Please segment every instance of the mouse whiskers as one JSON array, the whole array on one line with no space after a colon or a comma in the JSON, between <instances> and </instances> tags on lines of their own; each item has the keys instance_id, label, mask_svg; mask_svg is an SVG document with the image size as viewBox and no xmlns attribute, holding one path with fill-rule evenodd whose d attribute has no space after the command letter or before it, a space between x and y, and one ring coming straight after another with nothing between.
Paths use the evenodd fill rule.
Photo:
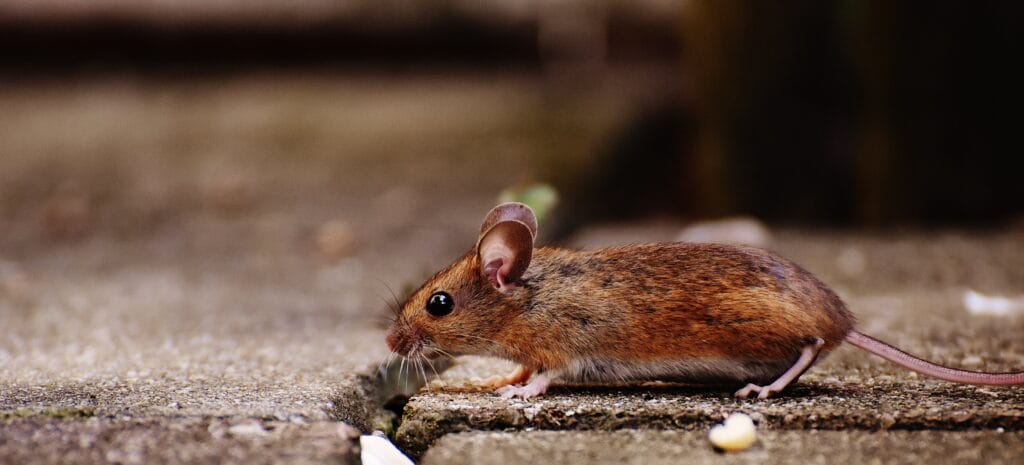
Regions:
<instances>
[{"instance_id":1,"label":"mouse whiskers","mask_svg":"<svg viewBox=\"0 0 1024 465\"><path fill-rule=\"evenodd\" d=\"M380 377L385 381L387 381L389 374L390 368L394 360L398 356L397 352L391 351L388 356L380 361L378 365L377 371Z\"/></svg>"},{"instance_id":2,"label":"mouse whiskers","mask_svg":"<svg viewBox=\"0 0 1024 465\"><path fill-rule=\"evenodd\" d=\"M399 373L403 380L404 384L404 389L407 393L408 389L408 373L407 358L402 356L400 364Z\"/></svg>"},{"instance_id":3,"label":"mouse whiskers","mask_svg":"<svg viewBox=\"0 0 1024 465\"><path fill-rule=\"evenodd\" d=\"M418 370L418 373L421 377L422 382L426 385L427 376L422 357L417 357L415 360L415 364ZM428 387L429 389L429 384Z\"/></svg>"},{"instance_id":4,"label":"mouse whiskers","mask_svg":"<svg viewBox=\"0 0 1024 465\"><path fill-rule=\"evenodd\" d=\"M386 288L392 297L392 301L388 301L385 297L378 295L378 297L382 299L396 317L397 318L401 313L402 304L396 293L394 291L386 282L378 278L377 280Z\"/></svg>"}]
</instances>

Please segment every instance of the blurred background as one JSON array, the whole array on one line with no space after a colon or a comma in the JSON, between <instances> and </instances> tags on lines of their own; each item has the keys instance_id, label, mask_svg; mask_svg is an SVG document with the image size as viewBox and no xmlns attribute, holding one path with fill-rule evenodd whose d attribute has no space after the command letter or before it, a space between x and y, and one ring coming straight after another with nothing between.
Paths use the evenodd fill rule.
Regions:
<instances>
[{"instance_id":1,"label":"blurred background","mask_svg":"<svg viewBox=\"0 0 1024 465\"><path fill-rule=\"evenodd\" d=\"M953 224L991 225L1014 220L1023 212L1019 138L1021 17L1016 2L893 4L889 2L793 0L771 5L732 1L330 1L100 1L9 0L0 5L0 216L7 225L29 219L26 230L4 227L4 243L39 234L71 240L97 233L143 234L198 213L239 218L271 210L286 214L327 211L354 198L409 198L417 214L435 214L475 196L492 197L503 187L537 181L553 184L564 202L552 237L558 238L589 221L655 215L694 218L747 214L773 222L862 226Z\"/></svg>"},{"instance_id":2,"label":"blurred background","mask_svg":"<svg viewBox=\"0 0 1024 465\"><path fill-rule=\"evenodd\" d=\"M500 199L525 199L542 208L541 243L583 247L662 240L737 241L771 248L807 267L841 295L869 332L927 358L962 367L1002 371L1024 367L1020 338L1024 325L1024 187L1020 130L1022 18L1018 2L795 0L752 2L728 0L151 0L0 0L0 410L63 406L177 418L193 415L339 415L368 430L365 421L336 412L359 396L345 386L389 355L383 339L391 308L432 273L473 246L482 216ZM851 350L832 356L822 368L830 373L904 373ZM486 361L477 375L499 374L505 368Z\"/></svg>"},{"instance_id":3,"label":"blurred background","mask_svg":"<svg viewBox=\"0 0 1024 465\"><path fill-rule=\"evenodd\" d=\"M860 328L926 358L968 369L1004 371L1024 368L1024 154L1022 150L1022 2L837 0L169 0L0 0L0 420L33 416L0 454L42 463L70 448L108 462L160 462L137 455L136 440L90 439L34 423L54 416L125 423L131 418L158 418L157 426L188 418L343 419L365 430L393 428L395 416L371 425L369 397L400 415L410 377L393 376L391 388L369 389L363 376L389 355L383 339L391 308L432 273L473 247L481 218L500 199L525 199L542 209L541 243L581 247L663 240L734 241L764 246L798 262L834 288L861 320ZM1012 419L1015 393L923 388L925 380L846 348L803 378L826 394L819 418L839 418L829 401L849 398L866 381L866 408L904 403L874 397L885 390L938 401L887 417L932 422L932 404L955 413L945 428L960 430L970 424L1003 425L969 407L977 404ZM443 376L488 376L510 369L493 361L460 362ZM153 447L159 454L193 450L174 435ZM225 428L187 423L197 443ZM241 457L215 442L213 456Z\"/></svg>"},{"instance_id":4,"label":"blurred background","mask_svg":"<svg viewBox=\"0 0 1024 465\"><path fill-rule=\"evenodd\" d=\"M1022 19L1017 2L982 3L789 0L781 3L647 0L240 1L6 0L0 4L0 255L5 262L8 289L16 289L27 259L39 270L100 270L170 261L202 275L232 270L249 280L320 287L340 299L353 298L343 285L352 267L400 286L471 245L477 220L506 190L538 183L549 184L560 199L545 228L546 241L562 242L587 224L657 218L679 222L747 215L774 226L867 228L996 227L1018 224L1024 211L1020 132ZM318 282L307 270L315 267L329 276Z\"/></svg>"}]
</instances>

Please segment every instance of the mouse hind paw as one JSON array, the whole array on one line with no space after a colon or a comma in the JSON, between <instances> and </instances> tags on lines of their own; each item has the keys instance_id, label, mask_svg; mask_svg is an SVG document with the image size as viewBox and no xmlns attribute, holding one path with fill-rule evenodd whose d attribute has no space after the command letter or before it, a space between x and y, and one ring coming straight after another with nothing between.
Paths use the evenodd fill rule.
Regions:
<instances>
[{"instance_id":1,"label":"mouse hind paw","mask_svg":"<svg viewBox=\"0 0 1024 465\"><path fill-rule=\"evenodd\" d=\"M781 392L792 383L798 379L815 361L824 343L823 339L817 338L814 342L804 347L799 358L786 372L773 382L766 386L761 386L750 383L736 392L735 396L742 399L746 399L752 394L756 392L758 399L767 399L772 397Z\"/></svg>"},{"instance_id":2,"label":"mouse hind paw","mask_svg":"<svg viewBox=\"0 0 1024 465\"><path fill-rule=\"evenodd\" d=\"M750 397L752 393L757 393L757 399L767 399L782 391L782 389L777 389L772 386L774 385L764 386L755 385L751 383L746 385L746 386L735 393L736 398L745 399Z\"/></svg>"}]
</instances>

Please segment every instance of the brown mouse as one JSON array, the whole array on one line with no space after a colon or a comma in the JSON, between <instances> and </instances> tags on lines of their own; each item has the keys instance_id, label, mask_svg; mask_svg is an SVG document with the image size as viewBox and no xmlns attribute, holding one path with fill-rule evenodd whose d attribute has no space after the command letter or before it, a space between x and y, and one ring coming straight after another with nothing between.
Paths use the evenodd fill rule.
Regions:
<instances>
[{"instance_id":1,"label":"brown mouse","mask_svg":"<svg viewBox=\"0 0 1024 465\"><path fill-rule=\"evenodd\" d=\"M800 266L763 249L722 244L666 243L622 246L593 251L575 251L549 247L533 248L538 223L530 207L515 202L496 206L485 218L476 246L461 258L435 274L406 301L386 337L390 349L412 360L448 355L488 355L512 360L522 365L512 375L491 380L487 385L505 396L528 398L543 394L553 379L596 381L665 380L737 383L736 397L745 398L754 393L762 399L774 396L796 380L818 359L844 341L914 371L948 381L984 385L1024 385L1024 373L981 373L950 368L924 361L854 329L855 318L832 290Z\"/></svg>"}]
</instances>

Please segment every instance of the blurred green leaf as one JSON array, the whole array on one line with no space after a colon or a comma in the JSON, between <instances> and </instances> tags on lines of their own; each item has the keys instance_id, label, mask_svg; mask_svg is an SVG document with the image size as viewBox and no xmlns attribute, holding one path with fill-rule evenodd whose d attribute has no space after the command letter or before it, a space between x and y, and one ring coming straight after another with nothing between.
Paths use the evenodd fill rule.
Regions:
<instances>
[{"instance_id":1,"label":"blurred green leaf","mask_svg":"<svg viewBox=\"0 0 1024 465\"><path fill-rule=\"evenodd\" d=\"M512 201L524 203L533 209L537 217L538 223L542 223L557 203L559 198L558 193L552 186L544 183L532 183L534 184L518 185L510 187L502 191L499 196L499 202L510 202Z\"/></svg>"}]
</instances>

